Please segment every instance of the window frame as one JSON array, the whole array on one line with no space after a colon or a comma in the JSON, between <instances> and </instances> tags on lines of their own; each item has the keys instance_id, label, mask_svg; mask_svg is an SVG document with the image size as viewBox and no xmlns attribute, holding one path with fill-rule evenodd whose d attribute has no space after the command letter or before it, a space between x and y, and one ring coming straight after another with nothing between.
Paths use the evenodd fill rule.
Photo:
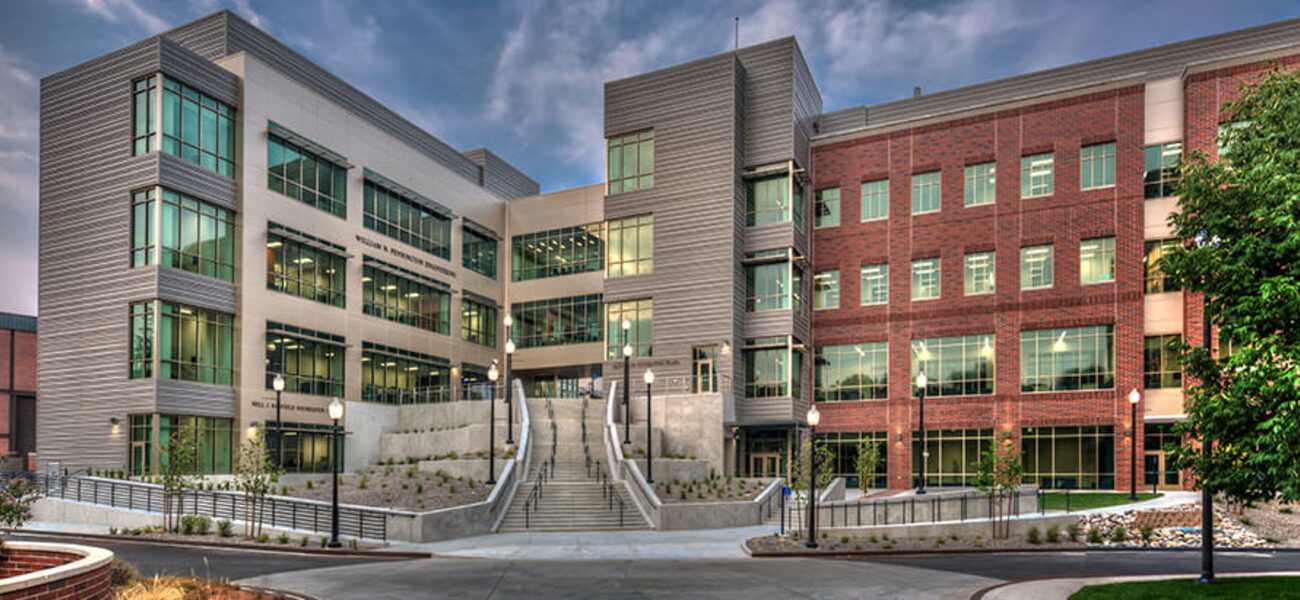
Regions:
<instances>
[{"instance_id":1,"label":"window frame","mask_svg":"<svg viewBox=\"0 0 1300 600\"><path fill-rule=\"evenodd\" d=\"M813 280L813 311L826 310L832 310L840 308L840 273L839 268L815 272ZM834 300L833 304L827 303L832 296ZM823 279L831 281L823 286ZM822 301L823 297L828 298L826 302Z\"/></svg>"},{"instance_id":2,"label":"window frame","mask_svg":"<svg viewBox=\"0 0 1300 600\"><path fill-rule=\"evenodd\" d=\"M1116 257L1115 244L1116 238L1111 236L1080 240L1080 285L1094 285L1114 283L1116 276ZM1101 244L1098 248L1094 250L1095 256L1084 256L1088 251L1087 245L1094 243ZM1104 275L1108 272L1110 278L1101 278L1087 279L1087 272ZM1085 270L1086 263L1092 265L1089 269Z\"/></svg>"},{"instance_id":3,"label":"window frame","mask_svg":"<svg viewBox=\"0 0 1300 600\"><path fill-rule=\"evenodd\" d=\"M1054 243L1020 247L1020 291L1027 291L1051 289L1054 285ZM1026 277L1027 262L1029 258L1028 254L1032 252L1043 248L1047 249L1046 267L1042 269L1042 273L1046 273L1045 282L1047 283L1035 286L1027 285L1029 278Z\"/></svg>"},{"instance_id":4,"label":"window frame","mask_svg":"<svg viewBox=\"0 0 1300 600\"><path fill-rule=\"evenodd\" d=\"M974 296L994 294L996 290L996 251L985 251L964 254L963 292L965 296ZM987 280L987 289L982 289L978 284L972 292L972 280L977 283L981 280ZM972 266L972 260L978 260L983 258L986 264L981 272L979 265Z\"/></svg>"},{"instance_id":5,"label":"window frame","mask_svg":"<svg viewBox=\"0 0 1300 600\"><path fill-rule=\"evenodd\" d=\"M1143 376L1143 389L1182 389L1184 382L1181 357L1175 344L1182 341L1182 333L1145 335L1143 350L1144 363Z\"/></svg>"},{"instance_id":6,"label":"window frame","mask_svg":"<svg viewBox=\"0 0 1300 600\"><path fill-rule=\"evenodd\" d=\"M925 367L928 381L925 389L928 397L993 396L997 393L996 346L996 337L993 333L934 338L914 339L909 342L910 371L909 388L914 397L920 391L915 383L920 370ZM968 376L973 372L966 368L975 363L975 377ZM955 359L962 369L956 369L951 363ZM952 385L958 385L959 390L950 389ZM961 377L950 377L955 373L959 373Z\"/></svg>"},{"instance_id":7,"label":"window frame","mask_svg":"<svg viewBox=\"0 0 1300 600\"><path fill-rule=\"evenodd\" d=\"M889 263L879 263L877 264L865 265L860 268L860 306L872 306L887 305L890 298ZM882 300L867 302L868 292L867 278L869 269L877 269L880 275L877 279L882 280L884 293ZM880 289L873 285L869 288L872 290Z\"/></svg>"},{"instance_id":8,"label":"window frame","mask_svg":"<svg viewBox=\"0 0 1300 600\"><path fill-rule=\"evenodd\" d=\"M1021 190L1020 197L1024 199L1048 197L1054 195L1054 151L1021 156ZM1049 160L1044 172L1035 173L1034 159L1041 159L1045 157Z\"/></svg>"},{"instance_id":9,"label":"window frame","mask_svg":"<svg viewBox=\"0 0 1300 600\"><path fill-rule=\"evenodd\" d=\"M1179 243L1178 238L1164 238L1166 239L1144 240L1143 264L1144 270L1144 294L1153 294L1181 292L1182 288L1178 283L1164 274L1159 264L1160 260L1167 252L1166 248L1178 247ZM1153 260L1153 250L1156 251Z\"/></svg>"},{"instance_id":10,"label":"window frame","mask_svg":"<svg viewBox=\"0 0 1300 600\"><path fill-rule=\"evenodd\" d=\"M936 213L942 211L942 171L938 169L921 173L912 174L911 187L912 191L911 214L913 216ZM934 208L922 210L918 210L918 206L925 207L932 200Z\"/></svg>"},{"instance_id":11,"label":"window frame","mask_svg":"<svg viewBox=\"0 0 1300 600\"><path fill-rule=\"evenodd\" d=\"M964 207L971 207L982 206L996 203L996 160L966 166L964 172Z\"/></svg>"},{"instance_id":12,"label":"window frame","mask_svg":"<svg viewBox=\"0 0 1300 600\"><path fill-rule=\"evenodd\" d=\"M860 188L860 222L868 222L889 220L890 190L890 178L869 181L863 182ZM881 209L879 213L868 217L868 207Z\"/></svg>"},{"instance_id":13,"label":"window frame","mask_svg":"<svg viewBox=\"0 0 1300 600\"><path fill-rule=\"evenodd\" d=\"M932 258L912 259L911 264L911 301L917 301L933 300L942 298L942 266L941 257L930 257ZM918 296L918 289L925 289L923 288L918 288L918 276L928 278L927 274L917 272L918 266L926 266L919 263L933 263L933 277L934 296Z\"/></svg>"},{"instance_id":14,"label":"window frame","mask_svg":"<svg viewBox=\"0 0 1300 600\"><path fill-rule=\"evenodd\" d=\"M1111 188L1115 186L1115 175L1116 145L1114 141L1085 145L1080 148L1080 190L1084 191ZM1102 183L1095 183L1095 178L1100 175ZM1094 181L1092 185L1087 184Z\"/></svg>"},{"instance_id":15,"label":"window frame","mask_svg":"<svg viewBox=\"0 0 1300 600\"><path fill-rule=\"evenodd\" d=\"M606 189L606 196L653 188L655 167L654 148L654 129L650 128L616 135L607 138L606 166L607 170ZM629 175L627 172L626 159L629 155L629 148L637 161L635 172ZM612 177L617 156L619 177ZM649 169L641 169L646 158L648 158ZM632 181L631 187L627 186Z\"/></svg>"},{"instance_id":16,"label":"window frame","mask_svg":"<svg viewBox=\"0 0 1300 600\"><path fill-rule=\"evenodd\" d=\"M1178 181L1183 151L1183 142L1180 140L1144 146L1144 199L1162 198L1175 196L1175 187ZM1167 158L1173 156L1172 161Z\"/></svg>"},{"instance_id":17,"label":"window frame","mask_svg":"<svg viewBox=\"0 0 1300 600\"><path fill-rule=\"evenodd\" d=\"M841 199L841 192L839 187L817 189L814 194L814 229L826 229L840 226L842 206ZM827 221L830 221L829 216L833 214L833 222L823 222L822 209L826 207ZM833 193L834 199L826 198ZM833 211L829 208L833 203Z\"/></svg>"},{"instance_id":18,"label":"window frame","mask_svg":"<svg viewBox=\"0 0 1300 600\"><path fill-rule=\"evenodd\" d=\"M604 226L605 270L606 279L653 273L654 237L653 213L646 213L607 221ZM629 235L632 234L633 255L630 259L627 255Z\"/></svg>"},{"instance_id":19,"label":"window frame","mask_svg":"<svg viewBox=\"0 0 1300 600\"><path fill-rule=\"evenodd\" d=\"M1025 330L1020 332L1020 394L1028 394L1074 392L1095 392L1115 389L1117 368L1114 325L1102 325L1035 330ZM1108 364L1093 365L1096 369L1086 374L1078 368L1073 375L1056 372L1058 361L1067 368L1081 365L1088 354L1080 353L1072 358L1061 353L1070 351L1071 341L1078 350L1090 345L1093 359L1102 358L1101 350L1103 346L1109 347ZM1041 359L1045 357L1050 359L1049 372L1045 374ZM1086 378L1096 378L1095 387L1084 387ZM1062 386L1063 382L1076 381L1079 387ZM1039 389L1045 381L1047 389Z\"/></svg>"}]
</instances>

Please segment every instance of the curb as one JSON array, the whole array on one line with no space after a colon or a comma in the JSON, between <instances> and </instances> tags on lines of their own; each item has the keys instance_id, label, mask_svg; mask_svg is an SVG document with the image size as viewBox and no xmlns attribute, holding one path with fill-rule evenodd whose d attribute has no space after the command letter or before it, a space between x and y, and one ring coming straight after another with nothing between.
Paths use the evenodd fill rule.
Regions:
<instances>
[{"instance_id":1,"label":"curb","mask_svg":"<svg viewBox=\"0 0 1300 600\"><path fill-rule=\"evenodd\" d=\"M1104 547L1044 548L1004 549L963 549L945 550L923 549L904 551L857 550L843 551L800 551L784 552L754 551L742 542L745 551L753 558L822 558L885 557L936 556L955 555L1068 553L1077 552L1200 552L1198 547L1180 548ZM1265 553L1276 552L1291 553L1300 552L1300 547L1285 547L1281 548L1216 548L1216 554L1220 552L1258 552Z\"/></svg>"},{"instance_id":2,"label":"curb","mask_svg":"<svg viewBox=\"0 0 1300 600\"><path fill-rule=\"evenodd\" d=\"M278 598L286 600L318 600L316 597L297 592L240 584L230 583L230 585L240 590L245 591L263 594L274 598Z\"/></svg>"},{"instance_id":3,"label":"curb","mask_svg":"<svg viewBox=\"0 0 1300 600\"><path fill-rule=\"evenodd\" d=\"M226 544L201 541L164 540L134 536L127 537L97 534L28 530L20 530L9 535L40 537L54 537L124 543L149 544L163 546L192 548L196 547L231 550L244 550L256 552L268 552L288 554L323 556L354 557L400 560L433 558L433 553L401 551L335 550L296 547L254 546L246 544L230 543Z\"/></svg>"},{"instance_id":4,"label":"curb","mask_svg":"<svg viewBox=\"0 0 1300 600\"><path fill-rule=\"evenodd\" d=\"M980 589L970 596L970 600L981 600L991 593L1006 588L1020 586L1031 586L1038 583L1053 581L1074 581L1081 584L1075 591L1091 586L1118 583L1195 579L1195 574L1183 573L1178 574L1126 575L1122 576L1111 573L1093 573L1082 576L1048 576L1006 581ZM1243 577L1300 577L1300 571L1263 571L1261 572L1243 572L1223 573L1216 575L1219 579Z\"/></svg>"}]
</instances>

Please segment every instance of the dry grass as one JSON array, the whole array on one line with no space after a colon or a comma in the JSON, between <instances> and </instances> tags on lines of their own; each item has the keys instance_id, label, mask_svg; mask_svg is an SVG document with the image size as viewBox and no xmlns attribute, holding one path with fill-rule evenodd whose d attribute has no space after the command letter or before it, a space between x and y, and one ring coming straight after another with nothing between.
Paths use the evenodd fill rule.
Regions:
<instances>
[{"instance_id":1,"label":"dry grass","mask_svg":"<svg viewBox=\"0 0 1300 600\"><path fill-rule=\"evenodd\" d=\"M114 600L272 600L272 596L259 593L240 590L226 583L188 577L157 577L143 578L116 589L113 596Z\"/></svg>"}]
</instances>

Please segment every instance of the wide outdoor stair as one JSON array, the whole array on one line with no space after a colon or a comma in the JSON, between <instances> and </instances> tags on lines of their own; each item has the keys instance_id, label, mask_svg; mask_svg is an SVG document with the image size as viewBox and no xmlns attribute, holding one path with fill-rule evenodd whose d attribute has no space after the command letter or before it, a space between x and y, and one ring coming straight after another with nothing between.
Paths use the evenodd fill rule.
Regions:
<instances>
[{"instance_id":1,"label":"wide outdoor stair","mask_svg":"<svg viewBox=\"0 0 1300 600\"><path fill-rule=\"evenodd\" d=\"M607 488L596 477L596 460L605 463L600 403L591 402L586 411L587 441L591 462L589 467L583 441L583 403L581 399L551 399L555 427L553 435L546 399L529 399L533 441L531 467L526 479L520 483L510 507L499 528L500 532L627 530L646 529L648 525L619 482ZM538 497L532 495L536 480L543 479L542 470L548 471ZM550 468L553 447L554 469Z\"/></svg>"}]
</instances>

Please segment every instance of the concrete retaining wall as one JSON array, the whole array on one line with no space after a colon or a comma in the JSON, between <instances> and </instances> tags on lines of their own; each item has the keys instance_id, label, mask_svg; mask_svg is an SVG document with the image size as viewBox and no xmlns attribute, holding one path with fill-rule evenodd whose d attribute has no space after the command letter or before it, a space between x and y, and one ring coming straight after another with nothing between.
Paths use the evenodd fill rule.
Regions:
<instances>
[{"instance_id":1,"label":"concrete retaining wall","mask_svg":"<svg viewBox=\"0 0 1300 600\"><path fill-rule=\"evenodd\" d=\"M818 530L834 531L833 535L875 535L888 534L891 538L908 539L946 537L953 535L963 538L990 538L992 533L992 523L987 520L973 521L928 523L908 525L885 525L873 527L830 527L819 521ZM1068 525L1079 522L1080 516L1076 514L1060 514L1012 519L1010 523L1011 537L1023 537L1031 527L1038 527L1041 533L1054 524L1061 528L1064 537L1064 531Z\"/></svg>"}]
</instances>

